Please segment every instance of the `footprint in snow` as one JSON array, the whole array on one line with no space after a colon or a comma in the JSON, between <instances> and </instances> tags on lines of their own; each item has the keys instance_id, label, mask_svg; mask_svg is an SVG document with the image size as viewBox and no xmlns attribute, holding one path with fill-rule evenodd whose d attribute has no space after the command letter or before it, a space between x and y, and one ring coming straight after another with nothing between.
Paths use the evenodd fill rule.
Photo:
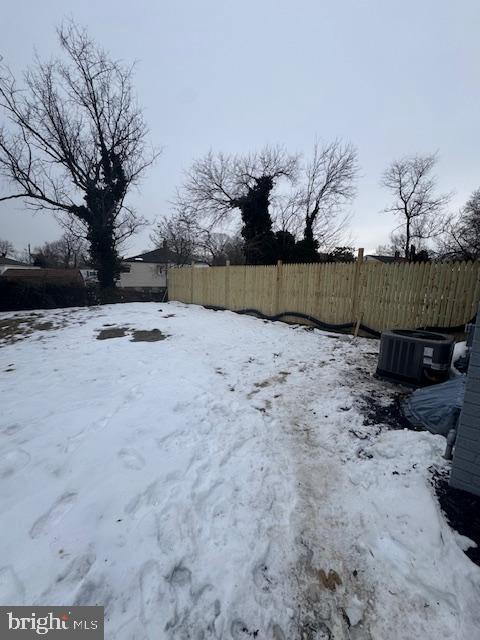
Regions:
<instances>
[{"instance_id":1,"label":"footprint in snow","mask_svg":"<svg viewBox=\"0 0 480 640\"><path fill-rule=\"evenodd\" d=\"M169 583L173 586L184 586L188 584L191 580L191 571L186 567L181 566L183 565L177 565L173 570L171 574L166 578Z\"/></svg>"},{"instance_id":2,"label":"footprint in snow","mask_svg":"<svg viewBox=\"0 0 480 640\"><path fill-rule=\"evenodd\" d=\"M63 570L42 594L40 598L34 603L40 605L46 605L52 602L60 602L64 598L65 590L78 589L78 593L77 598L80 594L80 589L83 582L89 573L96 560L96 554L91 550L83 555L76 556ZM60 557L62 557L59 551Z\"/></svg>"},{"instance_id":3,"label":"footprint in snow","mask_svg":"<svg viewBox=\"0 0 480 640\"><path fill-rule=\"evenodd\" d=\"M60 498L56 500L49 510L37 519L32 526L30 530L30 537L34 539L47 532L58 524L65 515L72 507L75 501L77 493L64 493Z\"/></svg>"},{"instance_id":4,"label":"footprint in snow","mask_svg":"<svg viewBox=\"0 0 480 640\"><path fill-rule=\"evenodd\" d=\"M163 594L160 587L162 579L158 562L154 560L148 560L142 567L139 574L139 579L141 602L141 619L144 624L148 624L158 614L159 608L159 604L163 598Z\"/></svg>"},{"instance_id":5,"label":"footprint in snow","mask_svg":"<svg viewBox=\"0 0 480 640\"><path fill-rule=\"evenodd\" d=\"M230 632L233 640L245 640L248 638L259 638L259 629L251 629L241 620L237 619L232 622L230 629Z\"/></svg>"},{"instance_id":6,"label":"footprint in snow","mask_svg":"<svg viewBox=\"0 0 480 640\"><path fill-rule=\"evenodd\" d=\"M125 513L134 517L135 517L138 511L146 507L157 506L162 503L164 497L164 493L158 480L155 480L148 485L145 489L133 497L124 509Z\"/></svg>"},{"instance_id":7,"label":"footprint in snow","mask_svg":"<svg viewBox=\"0 0 480 640\"><path fill-rule=\"evenodd\" d=\"M125 467L131 469L138 470L142 469L145 465L145 461L143 457L139 453L132 449L121 449L118 453L118 455Z\"/></svg>"},{"instance_id":8,"label":"footprint in snow","mask_svg":"<svg viewBox=\"0 0 480 640\"><path fill-rule=\"evenodd\" d=\"M81 582L89 572L96 559L96 555L92 550L91 552L75 557L68 565L56 578L56 584L76 584Z\"/></svg>"},{"instance_id":9,"label":"footprint in snow","mask_svg":"<svg viewBox=\"0 0 480 640\"><path fill-rule=\"evenodd\" d=\"M26 466L27 466L31 458L30 454L24 450L18 448L7 451L0 456L0 478L5 479L13 475Z\"/></svg>"},{"instance_id":10,"label":"footprint in snow","mask_svg":"<svg viewBox=\"0 0 480 640\"><path fill-rule=\"evenodd\" d=\"M133 386L127 393L125 397L125 401L130 401L140 399L143 397L144 393L138 386Z\"/></svg>"},{"instance_id":11,"label":"footprint in snow","mask_svg":"<svg viewBox=\"0 0 480 640\"><path fill-rule=\"evenodd\" d=\"M5 428L0 429L0 434L8 436L10 436L14 435L20 431L25 428L25 425L21 425L17 423L6 426Z\"/></svg>"},{"instance_id":12,"label":"footprint in snow","mask_svg":"<svg viewBox=\"0 0 480 640\"><path fill-rule=\"evenodd\" d=\"M255 565L253 572L253 576L254 582L257 588L266 593L270 592L273 589L277 586L277 580L269 573L269 568L264 560Z\"/></svg>"},{"instance_id":13,"label":"footprint in snow","mask_svg":"<svg viewBox=\"0 0 480 640\"><path fill-rule=\"evenodd\" d=\"M23 605L25 600L25 588L12 566L5 566L0 568L0 605L5 606L14 604L17 605Z\"/></svg>"},{"instance_id":14,"label":"footprint in snow","mask_svg":"<svg viewBox=\"0 0 480 640\"><path fill-rule=\"evenodd\" d=\"M75 596L73 603L74 606L97 606L100 604L104 607L106 616L110 615L114 604L114 593L105 576L100 574L99 576L85 579L81 584Z\"/></svg>"},{"instance_id":15,"label":"footprint in snow","mask_svg":"<svg viewBox=\"0 0 480 640\"><path fill-rule=\"evenodd\" d=\"M193 630L201 630L197 637L204 637L202 626L210 629L214 628L216 618L220 615L221 607L220 601L215 596L215 591L213 585L207 583L194 590L192 583L192 574L189 568L183 565L180 561L165 578L170 588L170 604L168 613L169 617L165 629L176 635L171 637L190 637Z\"/></svg>"}]
</instances>

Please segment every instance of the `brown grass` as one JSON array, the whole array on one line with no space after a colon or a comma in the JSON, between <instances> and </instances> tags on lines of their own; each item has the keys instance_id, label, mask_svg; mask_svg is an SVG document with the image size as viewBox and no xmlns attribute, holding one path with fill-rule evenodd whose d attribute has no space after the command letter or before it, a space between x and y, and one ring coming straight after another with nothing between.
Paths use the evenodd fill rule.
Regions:
<instances>
[{"instance_id":1,"label":"brown grass","mask_svg":"<svg viewBox=\"0 0 480 640\"><path fill-rule=\"evenodd\" d=\"M136 342L154 342L163 340L169 337L158 329L153 329L151 330L133 330L132 337L131 341Z\"/></svg>"},{"instance_id":2,"label":"brown grass","mask_svg":"<svg viewBox=\"0 0 480 640\"><path fill-rule=\"evenodd\" d=\"M97 336L97 340L103 340L115 338L124 337L130 329L127 327L112 327L110 328L100 330Z\"/></svg>"},{"instance_id":3,"label":"brown grass","mask_svg":"<svg viewBox=\"0 0 480 640\"><path fill-rule=\"evenodd\" d=\"M24 339L30 336L37 331L47 331L60 327L50 321L42 322L38 321L38 314L30 314L27 316L17 317L0 320L0 345L11 344Z\"/></svg>"}]
</instances>

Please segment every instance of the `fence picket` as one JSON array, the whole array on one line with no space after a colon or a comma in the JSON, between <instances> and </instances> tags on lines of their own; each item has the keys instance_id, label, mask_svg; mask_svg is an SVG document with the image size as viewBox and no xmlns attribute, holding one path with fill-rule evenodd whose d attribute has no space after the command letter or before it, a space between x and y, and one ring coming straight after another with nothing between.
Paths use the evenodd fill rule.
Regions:
<instances>
[{"instance_id":1,"label":"fence picket","mask_svg":"<svg viewBox=\"0 0 480 640\"><path fill-rule=\"evenodd\" d=\"M461 326L475 314L480 298L480 261L459 263L404 263L388 264L368 262L355 263L291 264L272 266L234 266L203 268L188 266L169 269L168 275L169 299L189 303L218 306L234 310L252 308L268 315L290 311L305 313L330 324L355 323L361 318L363 323L378 331L392 327L419 328L429 326Z\"/></svg>"}]
</instances>

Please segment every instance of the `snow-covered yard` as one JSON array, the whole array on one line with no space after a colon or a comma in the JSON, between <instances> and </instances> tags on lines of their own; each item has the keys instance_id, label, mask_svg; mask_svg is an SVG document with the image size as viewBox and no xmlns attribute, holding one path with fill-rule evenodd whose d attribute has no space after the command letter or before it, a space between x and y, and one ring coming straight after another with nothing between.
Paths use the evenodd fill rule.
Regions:
<instances>
[{"instance_id":1,"label":"snow-covered yard","mask_svg":"<svg viewBox=\"0 0 480 640\"><path fill-rule=\"evenodd\" d=\"M395 388L373 378L378 342L327 333L174 303L159 305L153 303L0 315L4 336L0 349L0 604L103 604L106 612L107 639L270 639L480 639L480 571L462 551L469 543L447 526L431 485L432 464L441 470L444 439L425 433L391 429L364 419L365 396L388 403ZM132 341L134 330L160 329L161 333L136 337L165 340ZM126 335L98 341L100 330Z\"/></svg>"}]
</instances>

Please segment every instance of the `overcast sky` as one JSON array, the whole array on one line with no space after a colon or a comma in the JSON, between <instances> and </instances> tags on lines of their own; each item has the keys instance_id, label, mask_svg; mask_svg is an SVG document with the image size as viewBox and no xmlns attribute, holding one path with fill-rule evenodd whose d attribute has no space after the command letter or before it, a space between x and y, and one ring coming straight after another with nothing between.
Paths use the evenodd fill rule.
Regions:
<instances>
[{"instance_id":1,"label":"overcast sky","mask_svg":"<svg viewBox=\"0 0 480 640\"><path fill-rule=\"evenodd\" d=\"M149 220L169 212L168 203L191 161L211 149L229 152L248 152L277 142L308 156L315 136L328 141L338 136L357 145L361 170L353 212L352 231L355 244L370 250L386 242L395 220L380 211L388 203L388 195L379 185L380 174L391 159L413 153L439 152L437 171L441 190L456 192L452 205L456 210L480 183L479 159L480 55L480 0L294 0L136 0L75 0L2 0L0 54L16 73L28 66L35 47L43 58L58 52L54 25L71 16L116 58L139 62L134 83L151 130L151 143L165 150L130 201ZM0 236L13 242L17 249L60 237L61 231L49 213L29 214L17 201L0 203ZM135 253L150 247L148 229L131 240L127 253Z\"/></svg>"}]
</instances>

